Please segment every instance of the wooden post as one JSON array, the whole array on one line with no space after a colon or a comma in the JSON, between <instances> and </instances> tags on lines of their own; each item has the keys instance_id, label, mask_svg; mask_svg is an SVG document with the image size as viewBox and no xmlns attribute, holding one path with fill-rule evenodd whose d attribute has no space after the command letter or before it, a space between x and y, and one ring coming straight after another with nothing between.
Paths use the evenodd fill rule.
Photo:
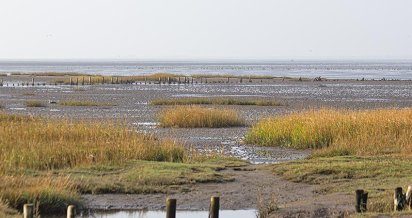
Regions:
<instances>
[{"instance_id":1,"label":"wooden post","mask_svg":"<svg viewBox=\"0 0 412 218\"><path fill-rule=\"evenodd\" d=\"M70 76L70 85L72 85L72 78Z\"/></svg>"},{"instance_id":2,"label":"wooden post","mask_svg":"<svg viewBox=\"0 0 412 218\"><path fill-rule=\"evenodd\" d=\"M32 86L34 86L35 82L34 83L34 78L32 78Z\"/></svg>"},{"instance_id":3,"label":"wooden post","mask_svg":"<svg viewBox=\"0 0 412 218\"><path fill-rule=\"evenodd\" d=\"M228 76L227 79L227 83L229 83L230 78Z\"/></svg>"},{"instance_id":4,"label":"wooden post","mask_svg":"<svg viewBox=\"0 0 412 218\"><path fill-rule=\"evenodd\" d=\"M406 194L406 203L407 205L409 210L412 210L412 186L408 186Z\"/></svg>"},{"instance_id":5,"label":"wooden post","mask_svg":"<svg viewBox=\"0 0 412 218\"><path fill-rule=\"evenodd\" d=\"M119 84L119 79L120 78L116 77L116 84Z\"/></svg>"},{"instance_id":6,"label":"wooden post","mask_svg":"<svg viewBox=\"0 0 412 218\"><path fill-rule=\"evenodd\" d=\"M105 79L103 75L102 80L102 84L105 84Z\"/></svg>"},{"instance_id":7,"label":"wooden post","mask_svg":"<svg viewBox=\"0 0 412 218\"><path fill-rule=\"evenodd\" d=\"M85 80L83 76L82 79L82 85L86 84L84 82L84 80Z\"/></svg>"},{"instance_id":8,"label":"wooden post","mask_svg":"<svg viewBox=\"0 0 412 218\"><path fill-rule=\"evenodd\" d=\"M360 213L361 212L361 208L362 196L364 192L364 190L360 189L359 189L355 191L356 195L356 201L355 208L356 212Z\"/></svg>"},{"instance_id":9,"label":"wooden post","mask_svg":"<svg viewBox=\"0 0 412 218\"><path fill-rule=\"evenodd\" d=\"M32 204L24 204L23 209L23 218L33 218L34 216L34 205Z\"/></svg>"},{"instance_id":10,"label":"wooden post","mask_svg":"<svg viewBox=\"0 0 412 218\"><path fill-rule=\"evenodd\" d=\"M219 216L220 199L221 198L217 197L212 196L211 199L209 211L209 218L218 218Z\"/></svg>"},{"instance_id":11,"label":"wooden post","mask_svg":"<svg viewBox=\"0 0 412 218\"><path fill-rule=\"evenodd\" d=\"M203 81L203 78L201 76L201 80L200 82L202 85Z\"/></svg>"},{"instance_id":12,"label":"wooden post","mask_svg":"<svg viewBox=\"0 0 412 218\"><path fill-rule=\"evenodd\" d=\"M178 84L182 83L181 82L180 75L178 79Z\"/></svg>"},{"instance_id":13,"label":"wooden post","mask_svg":"<svg viewBox=\"0 0 412 218\"><path fill-rule=\"evenodd\" d=\"M69 205L67 209L67 218L75 218L76 214L76 210L74 205Z\"/></svg>"},{"instance_id":14,"label":"wooden post","mask_svg":"<svg viewBox=\"0 0 412 218\"><path fill-rule=\"evenodd\" d=\"M76 84L78 87L79 82L78 84L78 78L76 78Z\"/></svg>"},{"instance_id":15,"label":"wooden post","mask_svg":"<svg viewBox=\"0 0 412 218\"><path fill-rule=\"evenodd\" d=\"M148 83L147 82L147 77L145 77L144 80L144 84Z\"/></svg>"},{"instance_id":16,"label":"wooden post","mask_svg":"<svg viewBox=\"0 0 412 218\"><path fill-rule=\"evenodd\" d=\"M111 84L113 84L113 77L111 77Z\"/></svg>"},{"instance_id":17,"label":"wooden post","mask_svg":"<svg viewBox=\"0 0 412 218\"><path fill-rule=\"evenodd\" d=\"M89 85L91 85L91 76L89 76Z\"/></svg>"},{"instance_id":18,"label":"wooden post","mask_svg":"<svg viewBox=\"0 0 412 218\"><path fill-rule=\"evenodd\" d=\"M166 201L166 218L176 218L176 199L172 199L168 198Z\"/></svg>"},{"instance_id":19,"label":"wooden post","mask_svg":"<svg viewBox=\"0 0 412 218\"><path fill-rule=\"evenodd\" d=\"M191 79L191 84L193 84L193 76Z\"/></svg>"},{"instance_id":20,"label":"wooden post","mask_svg":"<svg viewBox=\"0 0 412 218\"><path fill-rule=\"evenodd\" d=\"M402 187L397 187L394 192L394 211L400 211L404 209L404 198L405 198L403 193L402 191Z\"/></svg>"}]
</instances>

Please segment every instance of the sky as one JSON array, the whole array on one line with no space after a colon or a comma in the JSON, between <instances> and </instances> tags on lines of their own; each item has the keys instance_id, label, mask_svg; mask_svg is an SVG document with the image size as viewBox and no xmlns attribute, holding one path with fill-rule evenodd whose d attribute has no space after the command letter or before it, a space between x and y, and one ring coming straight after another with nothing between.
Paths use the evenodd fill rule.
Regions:
<instances>
[{"instance_id":1,"label":"sky","mask_svg":"<svg viewBox=\"0 0 412 218\"><path fill-rule=\"evenodd\" d=\"M148 60L237 59L275 60L306 59L412 59L412 0L407 0L0 0L0 59L125 59Z\"/></svg>"}]
</instances>

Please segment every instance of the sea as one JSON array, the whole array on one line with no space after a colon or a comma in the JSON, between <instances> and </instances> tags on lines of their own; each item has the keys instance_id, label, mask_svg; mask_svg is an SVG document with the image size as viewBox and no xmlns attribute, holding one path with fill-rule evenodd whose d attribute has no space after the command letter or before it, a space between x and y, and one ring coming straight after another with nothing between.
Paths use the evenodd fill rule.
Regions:
<instances>
[{"instance_id":1,"label":"sea","mask_svg":"<svg viewBox=\"0 0 412 218\"><path fill-rule=\"evenodd\" d=\"M189 76L192 75L225 75L248 76L262 76L306 78L311 78L320 77L330 79L372 79L379 80L383 79L388 80L412 80L412 61L292 61L294 60L286 61L125 61L109 60L87 61L82 60L78 61L3 61L0 61L0 73L22 73L45 72L69 72L116 76L143 75L163 72Z\"/></svg>"}]
</instances>

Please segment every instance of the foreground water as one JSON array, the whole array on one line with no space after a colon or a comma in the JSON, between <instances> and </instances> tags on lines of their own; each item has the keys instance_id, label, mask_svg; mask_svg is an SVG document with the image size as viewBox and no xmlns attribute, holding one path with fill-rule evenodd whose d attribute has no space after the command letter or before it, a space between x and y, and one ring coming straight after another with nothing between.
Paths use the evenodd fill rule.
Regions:
<instances>
[{"instance_id":1,"label":"foreground water","mask_svg":"<svg viewBox=\"0 0 412 218\"><path fill-rule=\"evenodd\" d=\"M108 75L135 75L150 74L160 72L166 72L185 75L204 74L222 74L245 75L267 75L281 77L306 77L311 78L320 76L326 78L355 79L359 79L363 78L368 79L398 79L407 80L412 79L412 61L371 62L359 61L336 62L328 61L282 61L260 62L256 61L252 62L166 62L132 61L114 61L84 62L86 61L74 62L16 61L0 61L0 72L73 72L88 73Z\"/></svg>"},{"instance_id":2,"label":"foreground water","mask_svg":"<svg viewBox=\"0 0 412 218\"><path fill-rule=\"evenodd\" d=\"M84 215L78 216L85 218L162 218L166 217L165 211L151 211L143 210L115 211L108 210L104 211L96 211L89 215ZM251 218L256 217L256 210L250 209L245 210L219 210L219 216L225 218ZM178 210L175 217L182 218L207 218L209 214L208 215L208 211L190 211ZM54 217L46 217L47 218L56 218Z\"/></svg>"}]
</instances>

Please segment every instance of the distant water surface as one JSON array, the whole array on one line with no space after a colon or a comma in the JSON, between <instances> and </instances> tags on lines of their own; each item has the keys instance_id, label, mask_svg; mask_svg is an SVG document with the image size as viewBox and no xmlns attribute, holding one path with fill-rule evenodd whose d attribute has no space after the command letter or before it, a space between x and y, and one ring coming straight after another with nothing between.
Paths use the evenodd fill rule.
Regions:
<instances>
[{"instance_id":1,"label":"distant water surface","mask_svg":"<svg viewBox=\"0 0 412 218\"><path fill-rule=\"evenodd\" d=\"M34 72L73 72L97 74L108 75L141 75L162 72L166 72L184 75L207 74L222 75L226 74L237 75L266 75L278 77L306 77L311 78L320 76L324 78L337 79L395 79L408 80L412 79L412 61L384 62L324 62L318 61L296 62L292 61L266 62L167 62L133 61L109 61L89 62L81 61L77 62L71 61L64 62L26 61L0 61L0 72L6 73L17 72L27 73Z\"/></svg>"}]
</instances>

